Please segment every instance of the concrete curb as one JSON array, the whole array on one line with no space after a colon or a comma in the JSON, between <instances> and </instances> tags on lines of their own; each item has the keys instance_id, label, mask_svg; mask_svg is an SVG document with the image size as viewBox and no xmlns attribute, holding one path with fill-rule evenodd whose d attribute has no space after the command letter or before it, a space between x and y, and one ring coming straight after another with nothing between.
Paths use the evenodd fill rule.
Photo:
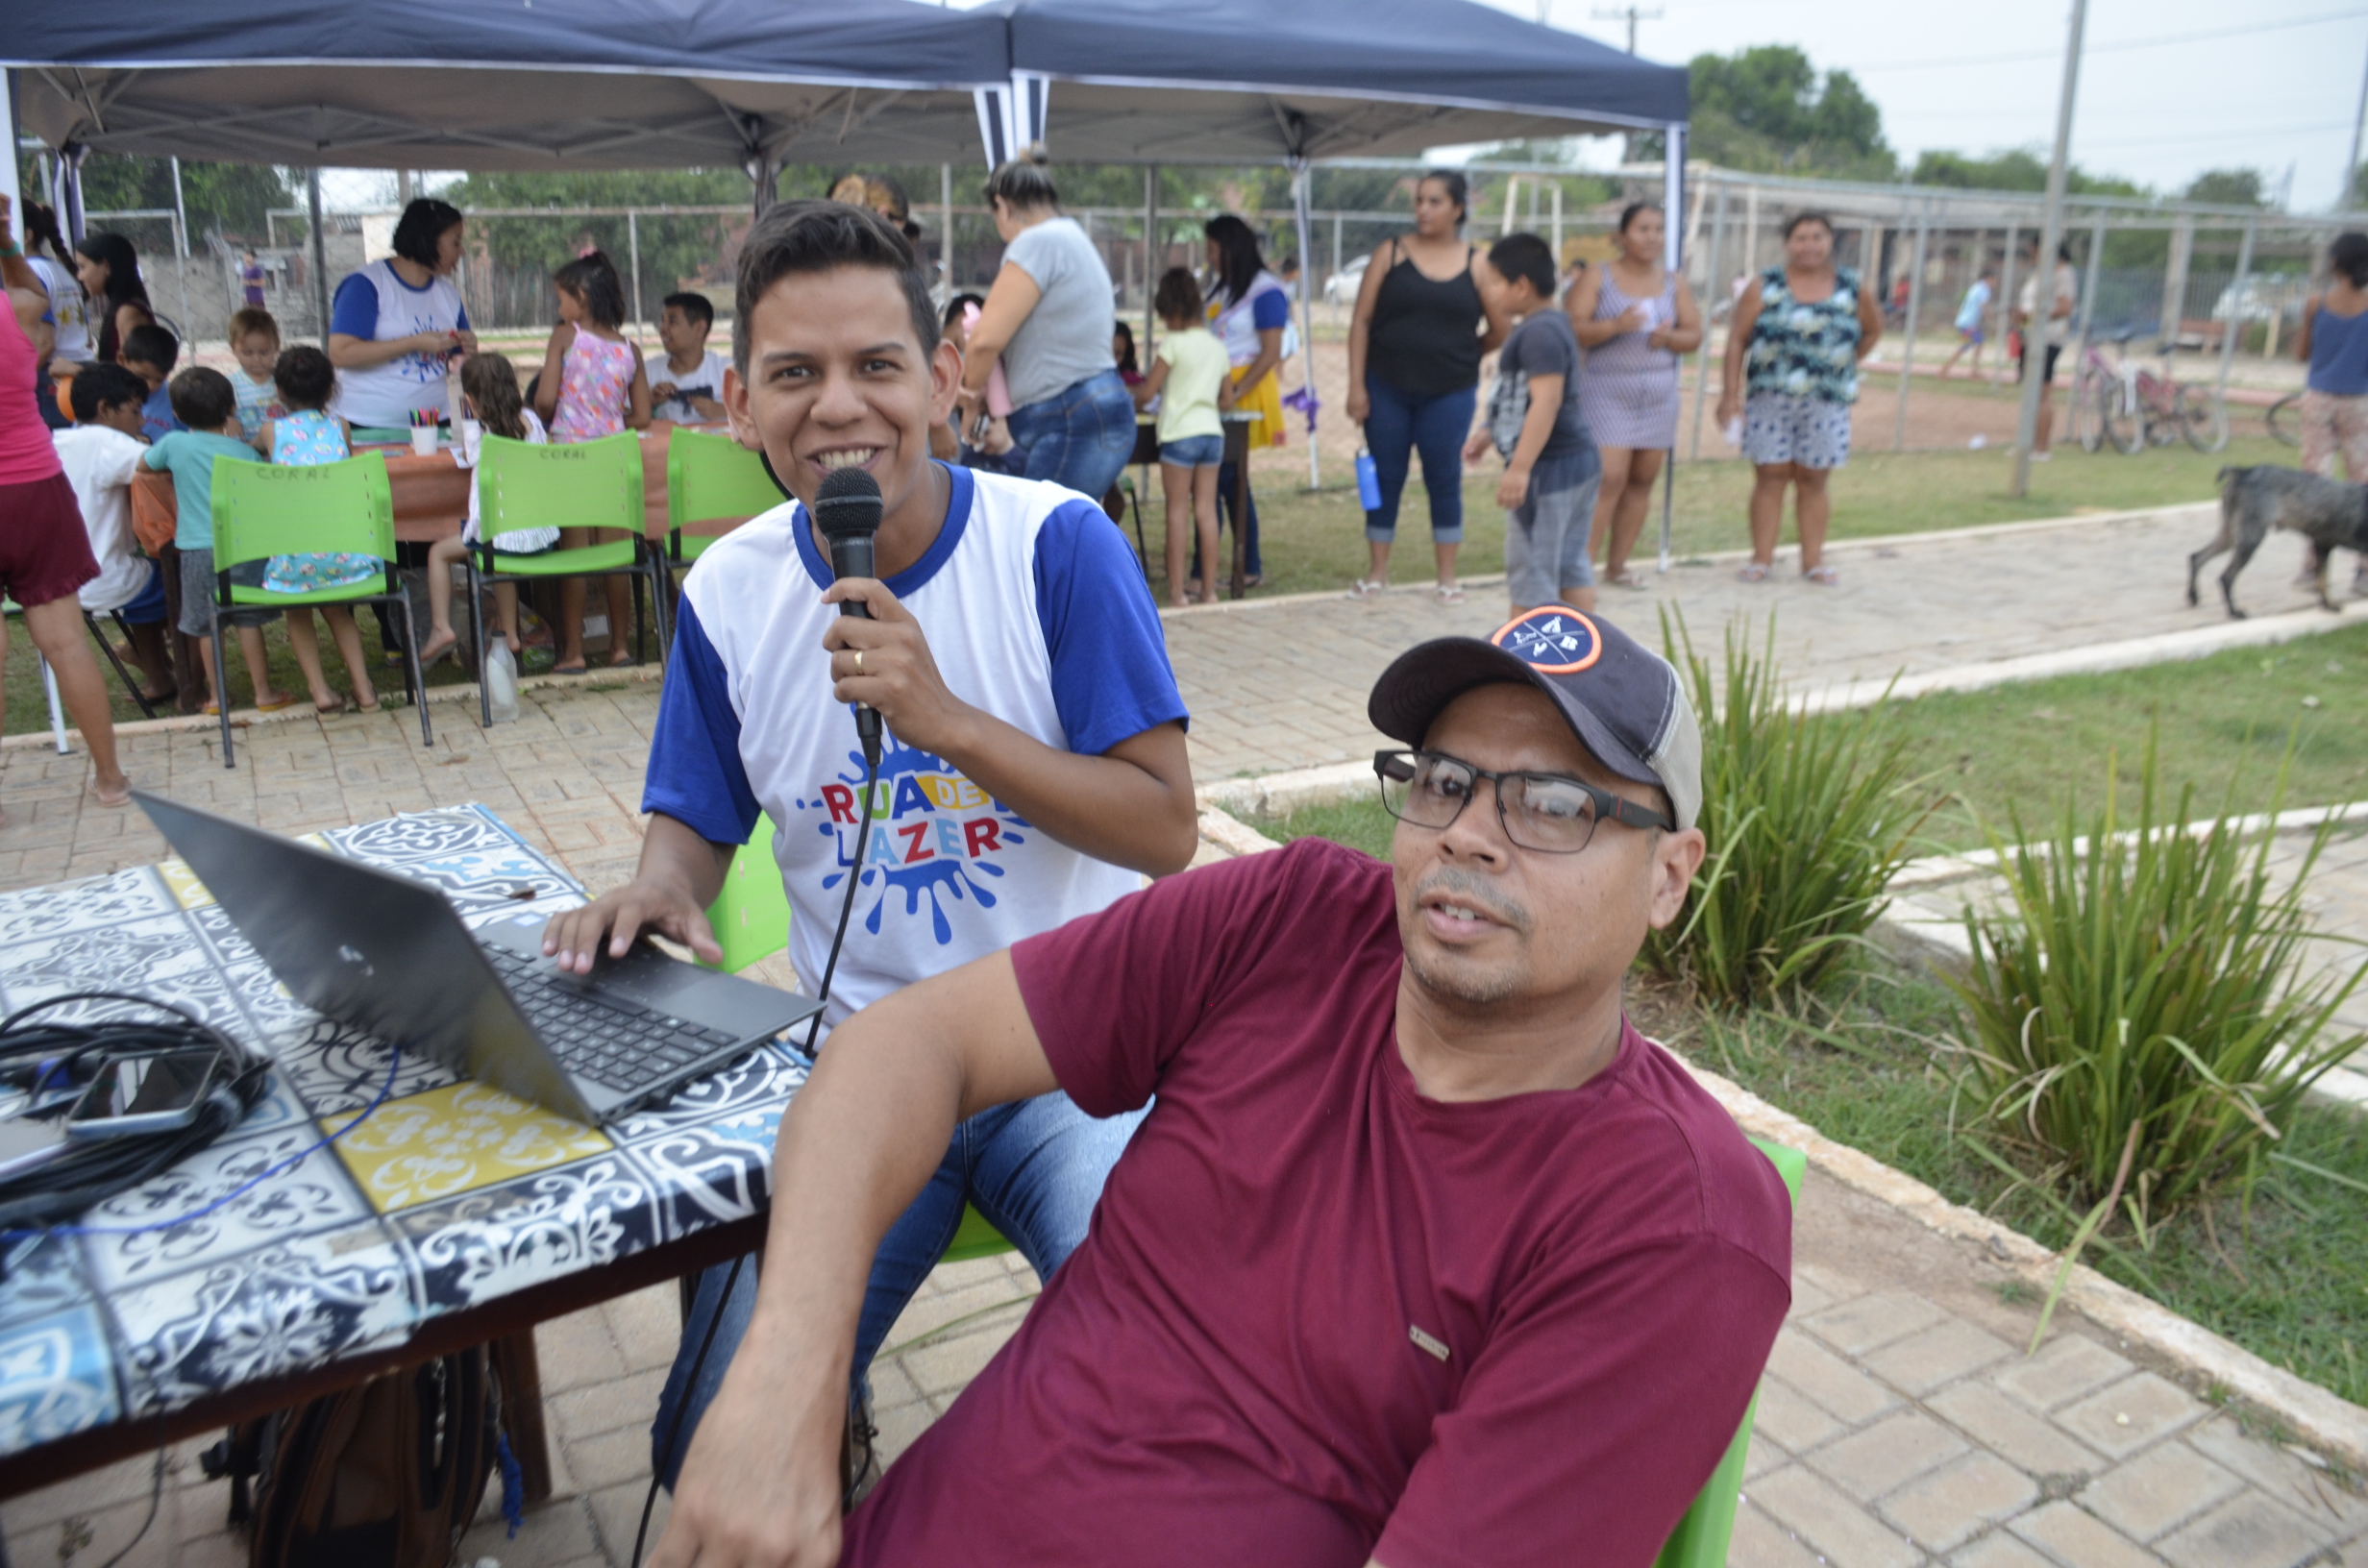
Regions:
<instances>
[{"instance_id":1,"label":"concrete curb","mask_svg":"<svg viewBox=\"0 0 2368 1568\"><path fill-rule=\"evenodd\" d=\"M565 690L614 682L639 683L662 679L662 665L638 664L620 668L602 667L580 673L522 676L518 682L521 695L547 690ZM219 729L219 718L201 714L126 722L113 725L118 737ZM231 721L234 730L315 719L318 713L309 702L300 701L267 715L255 709L232 710ZM432 703L477 703L480 688L473 682L428 688L427 700ZM0 750L54 747L54 736L47 730L0 737ZM70 744L80 745L82 735L78 728L65 731ZM382 712L401 717L408 712L407 706L382 708ZM356 713L350 708L337 718Z\"/></svg>"},{"instance_id":2,"label":"concrete curb","mask_svg":"<svg viewBox=\"0 0 2368 1568\"><path fill-rule=\"evenodd\" d=\"M1828 540L1827 554L1900 550L1966 540L2010 536L2072 527L2093 528L2136 521L2172 521L2190 516L2201 525L2216 514L2217 501L2165 506L2096 512L1908 533ZM1253 600L1226 600L1211 605L1161 606L1162 619L1242 612L1344 599L1344 590L1323 590ZM1677 564L1717 565L1748 560L1752 551L1747 548L1694 553L1679 558ZM1468 590L1504 582L1502 572L1458 577L1457 582ZM1430 584L1406 583L1385 590L1385 597L1417 597L1428 594Z\"/></svg>"},{"instance_id":3,"label":"concrete curb","mask_svg":"<svg viewBox=\"0 0 2368 1568\"><path fill-rule=\"evenodd\" d=\"M2202 1382L2206 1392L2221 1390L2275 1416L2308 1445L2358 1473L2368 1473L2368 1410L2275 1366L2242 1347L2083 1265L2073 1266L2061 1299L2104 1330L2147 1348ZM1929 1186L1831 1139L1721 1076L1672 1054L1745 1130L1802 1150L1813 1165L1853 1190L1910 1215L1932 1231L1983 1247L1991 1259L2041 1292L2052 1288L2061 1258L2033 1240L1972 1209L1953 1203ZM1201 838L1229 855L1260 852L1280 846L1233 818L1212 796L1258 783L1247 779L1202 790ZM1316 787L1312 776L1340 770L1310 770L1296 776L1299 791Z\"/></svg>"}]
</instances>

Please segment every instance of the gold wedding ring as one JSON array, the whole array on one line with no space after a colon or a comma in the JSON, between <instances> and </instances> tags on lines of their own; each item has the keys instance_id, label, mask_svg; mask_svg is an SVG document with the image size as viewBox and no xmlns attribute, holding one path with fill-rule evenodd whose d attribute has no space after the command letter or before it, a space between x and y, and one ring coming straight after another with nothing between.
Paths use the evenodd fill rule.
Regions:
<instances>
[{"instance_id":1,"label":"gold wedding ring","mask_svg":"<svg viewBox=\"0 0 2368 1568\"><path fill-rule=\"evenodd\" d=\"M854 673L860 675L864 671L864 657L863 650L857 649L854 653L853 665Z\"/></svg>"}]
</instances>

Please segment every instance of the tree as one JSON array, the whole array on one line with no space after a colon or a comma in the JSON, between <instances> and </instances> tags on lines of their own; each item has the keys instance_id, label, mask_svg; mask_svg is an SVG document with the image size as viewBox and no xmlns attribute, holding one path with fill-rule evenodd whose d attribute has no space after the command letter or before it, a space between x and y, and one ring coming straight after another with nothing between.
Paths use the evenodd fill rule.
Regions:
<instances>
[{"instance_id":1,"label":"tree","mask_svg":"<svg viewBox=\"0 0 2368 1568\"><path fill-rule=\"evenodd\" d=\"M1704 54L1690 61L1691 150L1712 161L1738 169L1882 180L1894 177L1898 161L1883 136L1880 110L1846 70L1818 73L1805 52L1787 45L1762 45L1725 57Z\"/></svg>"},{"instance_id":2,"label":"tree","mask_svg":"<svg viewBox=\"0 0 2368 1568\"><path fill-rule=\"evenodd\" d=\"M298 206L301 184L286 171L266 165L184 161L181 166L183 195L192 249L202 249L209 234L219 234L232 243L263 240L267 232L266 209ZM86 212L132 209L170 209L174 207L173 172L168 159L94 154L82 166L82 182Z\"/></svg>"},{"instance_id":3,"label":"tree","mask_svg":"<svg viewBox=\"0 0 2368 1568\"><path fill-rule=\"evenodd\" d=\"M2267 206L2263 176L2259 170L2253 168L2211 169L2196 177L2183 192L2183 200L2216 205L2259 208Z\"/></svg>"},{"instance_id":4,"label":"tree","mask_svg":"<svg viewBox=\"0 0 2368 1568\"><path fill-rule=\"evenodd\" d=\"M2045 189L2048 159L2036 149L2024 148L1998 152L1983 158L1943 150L1928 150L1920 154L1910 177L1912 184L1956 188L2036 192ZM2153 194L2147 188L2120 177L2092 175L2073 164L2067 168L2066 188L2070 194L2118 196L2146 199Z\"/></svg>"}]
</instances>

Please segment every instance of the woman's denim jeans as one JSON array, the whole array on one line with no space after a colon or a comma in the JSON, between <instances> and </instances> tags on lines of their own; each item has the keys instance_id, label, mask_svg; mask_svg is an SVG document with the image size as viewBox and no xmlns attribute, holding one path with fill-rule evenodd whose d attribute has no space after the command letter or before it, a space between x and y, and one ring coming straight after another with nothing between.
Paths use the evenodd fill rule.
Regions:
<instances>
[{"instance_id":1,"label":"woman's denim jeans","mask_svg":"<svg viewBox=\"0 0 2368 1568\"><path fill-rule=\"evenodd\" d=\"M1460 543L1464 535L1461 448L1470 431L1476 404L1476 389L1468 388L1426 398L1411 395L1369 374L1366 382L1370 405L1363 432L1379 480L1382 506L1367 514L1366 538L1386 544L1394 539L1402 491L1409 475L1411 453L1418 451L1428 498L1433 543L1443 545Z\"/></svg>"},{"instance_id":2,"label":"woman's denim jeans","mask_svg":"<svg viewBox=\"0 0 2368 1568\"><path fill-rule=\"evenodd\" d=\"M1053 397L1013 410L1006 422L1014 443L1026 453L1025 478L1057 482L1098 502L1124 469L1136 444L1136 410L1128 390L1115 368L1072 385Z\"/></svg>"}]
</instances>

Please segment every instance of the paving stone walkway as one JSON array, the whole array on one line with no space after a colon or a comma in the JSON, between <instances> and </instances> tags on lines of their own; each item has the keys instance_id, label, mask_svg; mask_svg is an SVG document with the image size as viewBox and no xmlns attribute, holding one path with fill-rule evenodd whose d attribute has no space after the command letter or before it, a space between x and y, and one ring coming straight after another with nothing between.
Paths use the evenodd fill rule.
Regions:
<instances>
[{"instance_id":1,"label":"paving stone walkway","mask_svg":"<svg viewBox=\"0 0 2368 1568\"><path fill-rule=\"evenodd\" d=\"M1982 1257L1813 1172L1799 1211L1795 1304L1765 1382L1732 1563L2055 1568L2290 1568L2368 1556L2368 1502L2073 1318L2035 1360L2021 1356L2035 1311ZM238 769L224 771L210 730L127 737L125 766L141 785L287 833L476 799L496 809L597 893L629 877L641 832L636 808L655 700L654 684L601 681L527 693L521 723L484 734L457 704L438 703L432 751L405 713L258 724L241 731ZM1687 568L1655 593L1616 601L1626 624L1650 631L1652 606L1674 600L1703 632L1739 608L1780 610L1779 646L1795 679L1839 679L2137 636L2216 619L2184 609L2177 566L2199 528L2174 518L1837 553L1846 583L1832 593L1787 582L1748 590L1714 568ZM1494 626L1494 591L1479 588L1462 607L1396 594L1376 604L1310 600L1170 617L1169 639L1195 715L1195 769L1201 780L1348 759L1377 744L1363 723L1363 694L1384 661L1424 635ZM489 1509L461 1553L517 1568L627 1563L649 1473L648 1426L679 1327L671 1286L555 1321L539 1330L559 1493L511 1540ZM893 1332L876 1378L885 1448L900 1453L1008 1338L1037 1283L1016 1258L940 1268ZM143 818L86 804L83 759L18 746L0 752L0 889L95 874L164 854ZM143 1458L0 1506L0 1530L15 1561L105 1564L141 1528L154 1471ZM223 1529L224 1488L198 1476L196 1440L170 1452L159 1515L121 1567L228 1568L244 1555ZM2289 609L2291 563L2270 550L2245 580L2257 610ZM2368 898L2368 865L2356 865L2331 912Z\"/></svg>"}]
</instances>

